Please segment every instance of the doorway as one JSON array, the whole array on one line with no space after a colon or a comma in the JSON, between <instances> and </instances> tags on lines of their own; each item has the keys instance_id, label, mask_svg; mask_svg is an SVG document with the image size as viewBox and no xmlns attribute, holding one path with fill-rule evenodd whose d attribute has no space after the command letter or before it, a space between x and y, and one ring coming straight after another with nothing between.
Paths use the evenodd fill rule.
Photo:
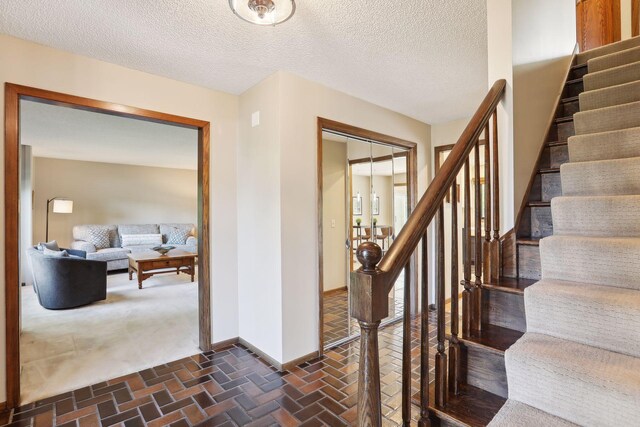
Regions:
<instances>
[{"instance_id":1,"label":"doorway","mask_svg":"<svg viewBox=\"0 0 640 427\"><path fill-rule=\"evenodd\" d=\"M376 242L386 252L403 226L415 204L416 196L416 144L324 119L319 119L318 127L319 243L319 266L320 334L319 338L321 351L343 343L357 337L360 332L357 322L351 318L349 307L349 286L351 273L360 267L356 255L357 246L366 241ZM390 316L382 322L386 324L401 319L405 308L403 298L405 285L404 274L398 281L389 295ZM417 273L415 267L408 286L415 287L417 282ZM407 309L415 311L415 301Z\"/></svg>"},{"instance_id":2,"label":"doorway","mask_svg":"<svg viewBox=\"0 0 640 427\"><path fill-rule=\"evenodd\" d=\"M621 40L621 4L620 0L576 0L576 21L577 39L581 52L616 42Z\"/></svg>"},{"instance_id":3,"label":"doorway","mask_svg":"<svg viewBox=\"0 0 640 427\"><path fill-rule=\"evenodd\" d=\"M7 326L6 344L7 400L8 407L17 407L20 403L20 369L21 363L20 340L20 321L21 317L20 294L20 262L23 255L20 246L20 202L25 198L20 196L20 133L21 103L26 101L65 107L72 109L97 113L194 130L197 136L197 245L196 252L198 260L197 289L197 302L198 345L201 350L206 351L211 345L209 230L210 217L209 212L209 122L106 102L12 84L6 84L5 95L5 111L6 117L5 138L5 269Z\"/></svg>"}]
</instances>

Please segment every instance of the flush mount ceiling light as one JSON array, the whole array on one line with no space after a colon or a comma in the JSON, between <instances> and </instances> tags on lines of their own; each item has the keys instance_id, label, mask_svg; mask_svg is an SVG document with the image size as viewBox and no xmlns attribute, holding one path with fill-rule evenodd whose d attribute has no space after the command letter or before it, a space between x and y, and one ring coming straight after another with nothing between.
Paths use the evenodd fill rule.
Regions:
<instances>
[{"instance_id":1,"label":"flush mount ceiling light","mask_svg":"<svg viewBox=\"0 0 640 427\"><path fill-rule=\"evenodd\" d=\"M259 25L270 25L274 26L288 20L294 14L296 6L294 0L229 0L229 4L233 12L239 17L248 22Z\"/></svg>"}]
</instances>

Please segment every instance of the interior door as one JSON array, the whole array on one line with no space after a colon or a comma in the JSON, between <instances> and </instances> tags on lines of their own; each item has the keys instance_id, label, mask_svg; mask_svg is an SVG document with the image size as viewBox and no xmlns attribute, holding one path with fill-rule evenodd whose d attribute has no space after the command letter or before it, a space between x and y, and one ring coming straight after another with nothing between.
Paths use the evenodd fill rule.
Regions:
<instances>
[{"instance_id":1,"label":"interior door","mask_svg":"<svg viewBox=\"0 0 640 427\"><path fill-rule=\"evenodd\" d=\"M621 40L621 19L620 0L576 0L576 20L577 38L581 52L591 49L609 44Z\"/></svg>"}]
</instances>

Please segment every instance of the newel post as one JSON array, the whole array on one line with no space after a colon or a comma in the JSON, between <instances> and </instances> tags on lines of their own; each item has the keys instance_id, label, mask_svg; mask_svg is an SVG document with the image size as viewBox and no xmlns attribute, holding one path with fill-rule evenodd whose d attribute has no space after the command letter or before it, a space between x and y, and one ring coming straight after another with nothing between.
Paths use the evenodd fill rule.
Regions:
<instances>
[{"instance_id":1,"label":"newel post","mask_svg":"<svg viewBox=\"0 0 640 427\"><path fill-rule=\"evenodd\" d=\"M378 330L381 320L388 316L388 293L384 284L384 274L376 267L382 258L382 250L378 245L372 242L364 242L357 248L356 255L362 267L356 271L351 273L350 297L351 315L357 319L361 328L357 410L357 425L361 427L378 427L382 425L380 381L378 338Z\"/></svg>"}]
</instances>

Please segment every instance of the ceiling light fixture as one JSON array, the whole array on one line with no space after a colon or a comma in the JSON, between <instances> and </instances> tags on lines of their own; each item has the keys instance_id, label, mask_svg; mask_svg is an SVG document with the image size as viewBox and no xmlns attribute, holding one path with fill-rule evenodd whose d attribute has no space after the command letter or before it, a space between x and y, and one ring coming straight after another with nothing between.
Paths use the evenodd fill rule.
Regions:
<instances>
[{"instance_id":1,"label":"ceiling light fixture","mask_svg":"<svg viewBox=\"0 0 640 427\"><path fill-rule=\"evenodd\" d=\"M296 7L294 0L229 0L229 4L233 12L240 18L248 22L259 25L269 25L274 26L288 20L294 14Z\"/></svg>"}]
</instances>

